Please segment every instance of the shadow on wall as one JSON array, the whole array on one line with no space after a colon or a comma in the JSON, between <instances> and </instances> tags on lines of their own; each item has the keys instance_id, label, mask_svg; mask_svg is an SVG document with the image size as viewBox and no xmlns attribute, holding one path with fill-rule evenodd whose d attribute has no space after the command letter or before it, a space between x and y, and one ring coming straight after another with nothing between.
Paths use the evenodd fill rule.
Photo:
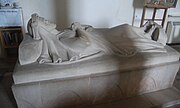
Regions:
<instances>
[{"instance_id":1,"label":"shadow on wall","mask_svg":"<svg viewBox=\"0 0 180 108\"><path fill-rule=\"evenodd\" d=\"M110 25L108 19L106 18L104 18L108 16L103 17L99 10L103 10L104 9L104 5L100 5L100 8L99 6L97 11L94 7L94 5L97 6L95 1L88 2L87 0L80 0L76 1L72 0L54 0L54 9L55 21L57 25L57 29L61 29L60 30L65 28L70 27L70 25L74 22L79 22L83 24L93 25L94 26L109 27ZM95 17L97 13L98 14L100 15L97 17ZM97 3L99 2L101 1L97 1ZM95 12L96 10L96 14ZM102 12L103 14L103 11Z\"/></svg>"},{"instance_id":2,"label":"shadow on wall","mask_svg":"<svg viewBox=\"0 0 180 108\"><path fill-rule=\"evenodd\" d=\"M86 16L83 12L85 2L82 0L77 1L71 0L54 0L54 9L55 21L57 25L57 29L60 29L61 30L65 28L70 27L73 22L78 22L83 23L83 21L82 21L84 16Z\"/></svg>"},{"instance_id":3,"label":"shadow on wall","mask_svg":"<svg viewBox=\"0 0 180 108\"><path fill-rule=\"evenodd\" d=\"M111 1L109 0L105 1L101 0L95 1L97 0L88 1L90 0L77 0L79 1L71 0L44 0L44 2L42 2L39 0L36 1L34 0L26 2L22 0L20 2L23 9L23 10L25 25L26 28L27 23L30 18L31 14L36 13L45 18L56 23L58 29L63 29L68 27L74 22L79 22L82 24L86 24L101 28L108 27L112 27L110 26L119 24L119 21L113 19L116 19L114 15L116 14L121 15L121 12L124 12L122 11L127 9L123 7L121 8L120 9L120 13L118 13L119 11L118 5L113 6L115 2L117 4L122 2L116 2L116 0ZM126 15L119 19L122 19L128 22L129 22L129 19L127 19L132 17L132 13L131 15ZM131 9L128 9L128 11L130 10L131 12ZM129 4L127 3L126 3L127 5ZM130 8L132 7L131 5ZM115 11L117 10L118 12ZM125 17L127 16L128 18ZM107 8L108 6L108 10Z\"/></svg>"},{"instance_id":4,"label":"shadow on wall","mask_svg":"<svg viewBox=\"0 0 180 108\"><path fill-rule=\"evenodd\" d=\"M133 3L133 9L134 7L133 16L133 20L132 18L133 22L132 20L132 25L134 25L136 16L136 9L143 9L144 4L144 0L134 0Z\"/></svg>"},{"instance_id":5,"label":"shadow on wall","mask_svg":"<svg viewBox=\"0 0 180 108\"><path fill-rule=\"evenodd\" d=\"M68 18L69 20L68 11L68 6L69 0L54 0L54 7L55 5L54 9L55 7L54 11L55 19L57 21L55 21L57 25L57 29L61 29L68 26Z\"/></svg>"},{"instance_id":6,"label":"shadow on wall","mask_svg":"<svg viewBox=\"0 0 180 108\"><path fill-rule=\"evenodd\" d=\"M134 0L133 3L133 7L136 8L143 8L144 4L144 0Z\"/></svg>"}]
</instances>

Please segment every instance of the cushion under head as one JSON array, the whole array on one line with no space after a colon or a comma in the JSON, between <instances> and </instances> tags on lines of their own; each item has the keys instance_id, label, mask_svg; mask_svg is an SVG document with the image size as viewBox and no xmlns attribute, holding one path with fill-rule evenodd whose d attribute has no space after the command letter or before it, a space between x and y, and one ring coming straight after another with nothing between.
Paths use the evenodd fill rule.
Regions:
<instances>
[{"instance_id":1,"label":"cushion under head","mask_svg":"<svg viewBox=\"0 0 180 108\"><path fill-rule=\"evenodd\" d=\"M167 33L166 35L165 31L162 27L162 26L153 21L148 21L143 25L145 26L141 27L144 31L144 35L146 35L150 36L151 39L158 42L159 43L163 44L165 47L167 40Z\"/></svg>"},{"instance_id":2,"label":"cushion under head","mask_svg":"<svg viewBox=\"0 0 180 108\"><path fill-rule=\"evenodd\" d=\"M151 24L147 25L144 31L145 33L149 33L149 32L153 26L154 25Z\"/></svg>"}]
</instances>

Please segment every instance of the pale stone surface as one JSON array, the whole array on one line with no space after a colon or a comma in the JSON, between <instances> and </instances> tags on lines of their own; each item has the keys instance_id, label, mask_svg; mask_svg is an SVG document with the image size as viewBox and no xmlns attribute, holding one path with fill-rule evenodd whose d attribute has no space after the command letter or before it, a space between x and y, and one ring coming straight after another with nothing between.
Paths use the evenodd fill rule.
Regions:
<instances>
[{"instance_id":1,"label":"pale stone surface","mask_svg":"<svg viewBox=\"0 0 180 108\"><path fill-rule=\"evenodd\" d=\"M35 63L23 66L17 65L13 74L13 78L15 83L12 88L19 108L46 108L71 107L83 105L88 106L115 101L121 99L120 105L125 106L125 102L133 104L138 103L141 105L133 107L144 107L154 105L164 104L166 101L160 102L156 104L153 100L159 95L159 99L167 97L162 94L158 93L150 96L146 95L137 98L137 103L135 97L130 100L124 100L124 99L138 95L172 87L175 76L179 68L179 53L168 47L160 43L144 38L144 36L136 34L129 25L123 25L112 28L106 31L106 36L102 33L95 31L90 34L78 25L71 27L75 29L74 33L80 35L78 38L82 39L81 41L85 41L85 48L84 46L80 48L78 54L76 52L76 48L79 48L76 43L80 41L75 41L74 45L66 44L74 42L74 37L62 37L58 35L58 31L54 31L55 26L44 19L35 15L32 18L32 34L35 40L43 39L43 45L41 53L38 59L39 63L50 62L57 63L65 61L70 61L70 62L59 65L53 64L41 64ZM82 55L82 49L86 51L86 44L88 47L89 42L102 46L98 48L108 54L99 56L81 60L75 55ZM176 95L167 91L170 95ZM72 59L76 62L71 62L71 57ZM171 101L171 99L169 98L166 100ZM113 105L118 106L118 103ZM94 47L88 49L94 49ZM145 98L149 100L147 102ZM177 97L173 97L173 99Z\"/></svg>"},{"instance_id":2,"label":"pale stone surface","mask_svg":"<svg viewBox=\"0 0 180 108\"><path fill-rule=\"evenodd\" d=\"M19 48L20 56L19 60L21 65L28 64L38 61L40 63L59 63L69 61L75 61L79 59L87 57L101 52L101 48L99 47L93 42L91 40L87 35L91 35L86 33L86 29L90 26L82 26L78 23L74 23L70 29L65 30L62 32L56 30L56 24L54 24L47 20L42 17L40 17L36 14L33 14L28 24L29 37L32 36L31 38L32 42L27 43L31 44L31 48L28 47L26 42L27 40L26 38L24 39ZM31 54L31 53L27 56L26 52L32 52L35 54ZM26 58L33 58L33 60L29 59ZM36 43L33 42L36 40Z\"/></svg>"},{"instance_id":3,"label":"pale stone surface","mask_svg":"<svg viewBox=\"0 0 180 108\"><path fill-rule=\"evenodd\" d=\"M140 69L129 71L124 71L120 73L115 72L107 74L93 74L85 77L60 79L49 80L45 81L28 83L20 84L15 84L13 87L13 92L17 102L19 108L29 108L36 107L41 108L41 107L45 108L60 107L70 106L87 105L92 105L114 101L125 98L135 96L139 94L142 94L159 90L171 87L175 76L179 68L179 62L177 63L173 63L159 66L147 67L144 69Z\"/></svg>"},{"instance_id":4,"label":"pale stone surface","mask_svg":"<svg viewBox=\"0 0 180 108\"><path fill-rule=\"evenodd\" d=\"M95 105L87 108L152 108L153 106L146 98L145 96L137 96L139 97L134 97L126 99L119 100L116 102L114 102L106 104L100 105ZM82 108L84 107L79 107Z\"/></svg>"},{"instance_id":5,"label":"pale stone surface","mask_svg":"<svg viewBox=\"0 0 180 108\"><path fill-rule=\"evenodd\" d=\"M180 104L180 92L173 88L168 88L170 89L165 89L160 91L149 93L142 95L130 98L119 100L115 102L103 104L91 106L92 107L85 107L88 108L179 108ZM84 107L73 107L76 108L86 108ZM152 95L151 99L149 96L151 96ZM154 100L154 102L151 101ZM157 102L155 101L156 99L157 101Z\"/></svg>"},{"instance_id":6,"label":"pale stone surface","mask_svg":"<svg viewBox=\"0 0 180 108\"><path fill-rule=\"evenodd\" d=\"M42 40L36 40L32 39L29 35L25 35L23 40L19 47L19 54L18 58L19 56L19 61L22 65L29 64L35 62L37 62L35 61L39 58L42 48ZM29 50L30 49L32 50Z\"/></svg>"},{"instance_id":7,"label":"pale stone surface","mask_svg":"<svg viewBox=\"0 0 180 108\"><path fill-rule=\"evenodd\" d=\"M71 106L82 105L91 104L89 103L90 101L89 97L91 94L89 92L89 85L90 83L88 78L82 78L82 79L62 81L58 82L46 83L41 84L41 87L42 89L40 93L42 94L41 97L43 102L44 108L55 108L62 107L62 108ZM49 89L50 88L52 89Z\"/></svg>"},{"instance_id":8,"label":"pale stone surface","mask_svg":"<svg viewBox=\"0 0 180 108\"><path fill-rule=\"evenodd\" d=\"M180 104L180 99L179 101L180 97L180 91L175 88L171 88L173 89L168 89L159 91L146 94L145 95L148 99L153 105L157 106L161 105L161 106L165 105L163 106L171 106L176 104Z\"/></svg>"},{"instance_id":9,"label":"pale stone surface","mask_svg":"<svg viewBox=\"0 0 180 108\"><path fill-rule=\"evenodd\" d=\"M126 59L124 58L118 59L114 58L109 59L109 62L103 62L99 60L95 59L90 62L85 62L75 63L72 65L61 65L63 66L55 65L39 65L35 64L24 66L16 67L16 71L15 71L13 76L15 83L13 87L13 92L17 102L19 108L33 108L31 107L46 108L71 106L88 105L92 105L110 102L125 98L130 97L137 95L155 91L171 87L173 83L175 76L178 71L179 67L179 54L170 48L171 53L168 54L168 56L164 56L158 53L159 56L155 56L153 52L151 56L144 55L137 58ZM34 66L33 70L31 70L33 65ZM94 65L90 64L94 62ZM32 74L34 76L28 76ZM153 56L156 57L158 58L153 58ZM51 77L48 75L52 75Z\"/></svg>"},{"instance_id":10,"label":"pale stone surface","mask_svg":"<svg viewBox=\"0 0 180 108\"><path fill-rule=\"evenodd\" d=\"M87 58L93 55L98 55L99 53L107 55L114 54L123 57L130 57L135 55L139 52L166 52L166 50L164 49L166 38L160 38L155 41L150 38L152 34L145 33L143 28L139 28L131 26L127 24L120 25L112 28L106 28L106 32L105 30L104 33L98 31L90 26L84 26L78 23L73 23L71 28L60 32L56 30L56 25L47 20L42 17L40 17L36 14L33 14L28 24L28 28L29 34L34 40L43 41L43 46L41 42L31 43L32 48L30 48L25 44L26 42L21 43L19 52L21 54L19 59L21 65L33 63L33 62L37 61L40 63L50 63L54 64L61 63L65 62L70 64L72 60L73 61L77 61L81 59ZM35 53L34 55L30 53L27 57L26 52L31 52ZM36 47L40 48L40 50L36 51ZM166 37L166 34L163 34L163 37ZM25 58L33 58L33 60ZM23 41L25 41L26 37ZM162 40L164 41L157 41Z\"/></svg>"},{"instance_id":11,"label":"pale stone surface","mask_svg":"<svg viewBox=\"0 0 180 108\"><path fill-rule=\"evenodd\" d=\"M133 70L138 68L139 69L146 67L155 65L168 63L175 62L179 60L180 54L173 49L167 46L165 47L168 53L148 53L138 54L135 56L127 58L123 57L109 56L104 56L98 57L88 60L77 62L75 62L71 64L55 65L43 64L43 65L36 63L22 66L18 64L17 65L14 71L13 75L14 83L17 84L33 82L41 81L45 80L60 79L87 76L93 74L101 74L110 73L116 71L122 72L125 71Z\"/></svg>"},{"instance_id":12,"label":"pale stone surface","mask_svg":"<svg viewBox=\"0 0 180 108\"><path fill-rule=\"evenodd\" d=\"M79 105L88 105L90 101L89 98L89 89L89 79L83 78L80 79L63 81L52 81L35 83L30 84L25 84L14 86L12 87L14 95L15 93L15 98L17 102L19 108L36 108L34 107L41 108L57 108L74 106Z\"/></svg>"}]
</instances>

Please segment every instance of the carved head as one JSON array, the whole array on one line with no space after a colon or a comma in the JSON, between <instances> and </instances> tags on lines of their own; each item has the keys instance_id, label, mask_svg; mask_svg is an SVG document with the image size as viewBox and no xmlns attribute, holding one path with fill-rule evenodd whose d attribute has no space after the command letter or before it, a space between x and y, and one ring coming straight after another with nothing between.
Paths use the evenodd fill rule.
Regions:
<instances>
[{"instance_id":1,"label":"carved head","mask_svg":"<svg viewBox=\"0 0 180 108\"><path fill-rule=\"evenodd\" d=\"M42 17L38 16L38 14L34 13L36 14L33 14L31 15L32 23L31 22L32 27L35 26L40 26L48 30L52 30L56 28L56 24L53 23L48 20L47 20Z\"/></svg>"},{"instance_id":2,"label":"carved head","mask_svg":"<svg viewBox=\"0 0 180 108\"><path fill-rule=\"evenodd\" d=\"M33 14L32 13L31 18L28 23L27 29L30 35L34 37L37 37L38 33L37 35L37 31L40 31L40 28L44 29L48 32L50 32L54 34L60 33L56 30L56 24L53 23L48 20L47 20L42 17L38 16L38 14L34 13L36 14Z\"/></svg>"}]
</instances>

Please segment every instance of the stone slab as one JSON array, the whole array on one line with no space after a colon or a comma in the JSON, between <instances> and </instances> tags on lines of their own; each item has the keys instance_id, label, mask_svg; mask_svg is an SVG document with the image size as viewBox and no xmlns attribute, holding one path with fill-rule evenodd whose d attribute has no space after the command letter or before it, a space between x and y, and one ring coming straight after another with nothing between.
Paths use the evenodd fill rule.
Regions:
<instances>
[{"instance_id":1,"label":"stone slab","mask_svg":"<svg viewBox=\"0 0 180 108\"><path fill-rule=\"evenodd\" d=\"M141 95L134 97L120 100L115 102L105 104L95 105L97 106L83 107L85 106L79 107L74 107L77 108L179 108L180 104L180 91L173 87L171 88L170 88L162 90L155 92L149 93L142 95Z\"/></svg>"},{"instance_id":2,"label":"stone slab","mask_svg":"<svg viewBox=\"0 0 180 108\"><path fill-rule=\"evenodd\" d=\"M23 66L18 63L15 67L13 74L13 79L15 84L29 83L49 80L60 79L67 79L83 77L94 75L110 74L114 72L121 73L126 71L130 71L140 69L148 68L156 66L170 64L178 61L180 56L180 54L176 51L170 47L166 46L167 53L155 53L157 52L151 53L139 53L134 56L130 57L120 57L113 55L106 55L99 57L77 62L75 62L71 64L52 65L48 64L42 64L34 63L27 65L23 65ZM170 74L171 72L167 73Z\"/></svg>"}]
</instances>

